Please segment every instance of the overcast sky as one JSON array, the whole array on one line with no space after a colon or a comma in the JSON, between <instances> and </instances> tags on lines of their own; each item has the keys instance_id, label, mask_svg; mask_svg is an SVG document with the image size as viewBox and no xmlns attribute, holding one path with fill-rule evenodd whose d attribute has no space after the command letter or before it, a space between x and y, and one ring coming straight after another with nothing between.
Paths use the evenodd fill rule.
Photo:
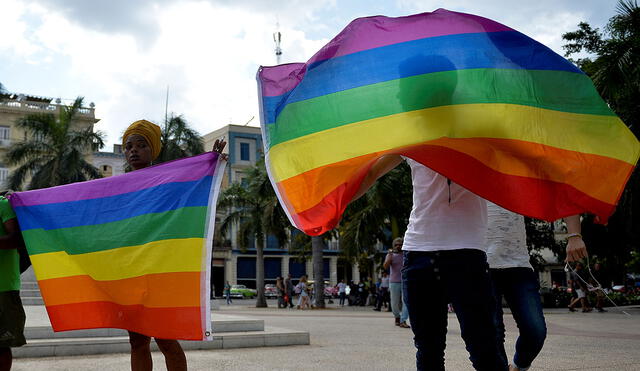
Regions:
<instances>
[{"instance_id":1,"label":"overcast sky","mask_svg":"<svg viewBox=\"0 0 640 371\"><path fill-rule=\"evenodd\" d=\"M561 34L575 30L581 20L601 29L615 12L616 0L543 0L531 1L509 0L422 0L204 0L200 1L174 0L141 1L134 0L0 0L0 82L12 92L72 100L77 96L84 96L86 104L96 103L96 117L101 119L96 128L107 133L108 150L121 140L122 133L129 123L140 118L147 118L160 124L164 118L166 89L169 85L169 112L181 114L203 135L227 124L244 124L252 118L251 125L259 125L255 76L258 66L275 64L273 33L278 22L282 36L282 63L304 62L356 17L375 15L401 16L443 8L475 14L496 20L530 36L563 55Z\"/></svg>"}]
</instances>

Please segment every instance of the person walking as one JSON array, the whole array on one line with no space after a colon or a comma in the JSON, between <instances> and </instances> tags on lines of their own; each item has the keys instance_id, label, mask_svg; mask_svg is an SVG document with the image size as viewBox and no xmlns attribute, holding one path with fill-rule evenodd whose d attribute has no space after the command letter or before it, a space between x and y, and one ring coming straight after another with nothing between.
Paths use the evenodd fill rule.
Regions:
<instances>
[{"instance_id":1,"label":"person walking","mask_svg":"<svg viewBox=\"0 0 640 371\"><path fill-rule=\"evenodd\" d=\"M227 280L224 286L224 295L226 299L226 304L228 305L232 304L231 293L231 287L228 281Z\"/></svg>"},{"instance_id":2,"label":"person walking","mask_svg":"<svg viewBox=\"0 0 640 371\"><path fill-rule=\"evenodd\" d=\"M307 282L307 278L306 275L301 276L301 277L297 286L298 286L300 293L299 301L298 305L298 309L301 309L310 308L310 299Z\"/></svg>"},{"instance_id":3,"label":"person walking","mask_svg":"<svg viewBox=\"0 0 640 371\"><path fill-rule=\"evenodd\" d=\"M491 202L487 202L488 227L487 232L487 256L496 303L496 322L498 334L499 348L504 358L508 359L504 346L505 332L502 304L503 296L506 301L519 330L519 335L515 345L515 351L510 370L527 370L543 347L547 332L539 291L540 287L537 273L532 268L527 247L524 217L507 210Z\"/></svg>"},{"instance_id":4,"label":"person walking","mask_svg":"<svg viewBox=\"0 0 640 371\"><path fill-rule=\"evenodd\" d=\"M291 274L288 274L284 281L285 288L285 292L287 297L287 299L285 303L285 308L288 303L289 308L293 308L293 304L294 286L292 282L292 279Z\"/></svg>"},{"instance_id":5,"label":"person walking","mask_svg":"<svg viewBox=\"0 0 640 371\"><path fill-rule=\"evenodd\" d=\"M278 304L278 308L286 308L285 295L285 291L283 279L282 277L277 277L276 283L276 287Z\"/></svg>"},{"instance_id":6,"label":"person walking","mask_svg":"<svg viewBox=\"0 0 640 371\"><path fill-rule=\"evenodd\" d=\"M568 308L571 313L576 311L574 308L578 301L581 303L583 313L590 312L593 310L589 305L587 297L588 291L586 281L586 277L582 274L584 274L583 267L584 267L582 263L578 262L576 264L574 272L571 273L571 285L577 297L569 304Z\"/></svg>"},{"instance_id":7,"label":"person walking","mask_svg":"<svg viewBox=\"0 0 640 371\"><path fill-rule=\"evenodd\" d=\"M339 302L339 306L344 307L344 305L346 297L346 289L347 285L345 283L343 278L337 285L338 290Z\"/></svg>"},{"instance_id":8,"label":"person walking","mask_svg":"<svg viewBox=\"0 0 640 371\"><path fill-rule=\"evenodd\" d=\"M389 282L389 286L391 305L395 321L395 325L405 329L410 327L406 322L409 317L408 309L403 300L402 279L402 273L403 257L402 253L403 239L401 236L392 241L392 247L386 256L382 268L390 270Z\"/></svg>"},{"instance_id":9,"label":"person walking","mask_svg":"<svg viewBox=\"0 0 640 371\"><path fill-rule=\"evenodd\" d=\"M0 240L0 370L7 371L11 369L13 358L11 347L22 347L26 342L24 332L26 317L20 297L20 269L18 248L23 248L23 243L16 216L8 201L5 197L0 197Z\"/></svg>"}]
</instances>

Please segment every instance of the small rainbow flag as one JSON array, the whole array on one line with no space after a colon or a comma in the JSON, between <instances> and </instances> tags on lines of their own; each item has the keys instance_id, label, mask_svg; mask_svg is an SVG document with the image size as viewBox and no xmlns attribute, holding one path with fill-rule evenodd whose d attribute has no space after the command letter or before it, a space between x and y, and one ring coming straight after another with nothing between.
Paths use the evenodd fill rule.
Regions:
<instances>
[{"instance_id":1,"label":"small rainbow flag","mask_svg":"<svg viewBox=\"0 0 640 371\"><path fill-rule=\"evenodd\" d=\"M120 328L159 338L194 340L211 339L210 302L210 265L216 200L225 164L216 153L209 152L204 154L147 168L117 176L45 189L15 193L10 198L21 228L53 329L57 331L94 328Z\"/></svg>"},{"instance_id":2,"label":"small rainbow flag","mask_svg":"<svg viewBox=\"0 0 640 371\"><path fill-rule=\"evenodd\" d=\"M395 18L379 16L356 19L307 62L260 68L258 72L262 130L268 171L279 198L293 225L311 235L321 234L335 226L370 166L384 154L400 154L414 159L483 197L520 214L548 220L584 212L596 213L604 223L612 213L640 154L640 145L635 137L600 97L587 76L571 63L536 41L504 25L478 16L439 9L433 12Z\"/></svg>"}]
</instances>

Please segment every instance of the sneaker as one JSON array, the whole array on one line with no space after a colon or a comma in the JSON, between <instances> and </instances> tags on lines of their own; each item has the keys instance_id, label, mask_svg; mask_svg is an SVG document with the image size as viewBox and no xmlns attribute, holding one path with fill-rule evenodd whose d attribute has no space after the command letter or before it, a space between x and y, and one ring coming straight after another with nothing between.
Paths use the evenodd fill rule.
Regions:
<instances>
[{"instance_id":1,"label":"sneaker","mask_svg":"<svg viewBox=\"0 0 640 371\"><path fill-rule=\"evenodd\" d=\"M569 311L572 312L576 312L576 310L572 307L568 307Z\"/></svg>"},{"instance_id":2,"label":"sneaker","mask_svg":"<svg viewBox=\"0 0 640 371\"><path fill-rule=\"evenodd\" d=\"M409 328L411 327L407 324L405 323L407 322L402 322L398 324L399 327L404 328Z\"/></svg>"}]
</instances>

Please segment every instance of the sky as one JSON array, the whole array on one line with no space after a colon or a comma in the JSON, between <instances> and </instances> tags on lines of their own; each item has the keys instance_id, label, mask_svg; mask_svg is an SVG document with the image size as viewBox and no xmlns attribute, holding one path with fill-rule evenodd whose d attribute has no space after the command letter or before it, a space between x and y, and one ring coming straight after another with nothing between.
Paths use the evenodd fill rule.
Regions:
<instances>
[{"instance_id":1,"label":"sky","mask_svg":"<svg viewBox=\"0 0 640 371\"><path fill-rule=\"evenodd\" d=\"M511 0L285 0L155 0L0 0L0 82L11 92L62 99L67 104L80 95L85 98L85 104L95 103L98 129L105 133L107 145L103 150L111 150L114 143L120 143L122 134L130 122L144 118L160 124L164 121L167 87L169 92L168 114L182 115L202 136L227 124L259 126L256 74L259 65L276 65L273 34L278 29L282 35L282 63L305 62L355 18L374 15L399 16L432 11L440 8L474 14L493 19L526 34L563 55L561 34L577 29L578 22L585 21L601 30L615 13L616 0L541 0L533 1Z\"/></svg>"}]
</instances>

